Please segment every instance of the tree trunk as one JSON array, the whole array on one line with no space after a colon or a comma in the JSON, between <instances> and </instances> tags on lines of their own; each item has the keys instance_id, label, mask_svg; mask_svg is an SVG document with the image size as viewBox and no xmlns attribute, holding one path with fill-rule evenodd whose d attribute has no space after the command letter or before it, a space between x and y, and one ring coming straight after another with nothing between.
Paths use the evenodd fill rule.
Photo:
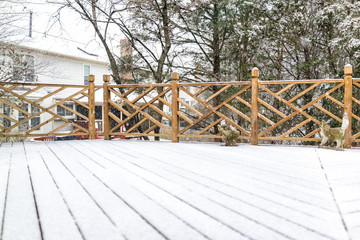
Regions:
<instances>
[{"instance_id":1,"label":"tree trunk","mask_svg":"<svg viewBox=\"0 0 360 240\"><path fill-rule=\"evenodd\" d=\"M163 27L163 30L165 42L161 55L158 62L158 66L156 74L155 79L157 83L162 83L163 81L163 70L166 58L169 52L171 47L170 30L170 26L168 12L168 5L166 0L162 0L162 6L161 11ZM159 100L158 107L162 112L164 104L160 101ZM162 120L162 116L161 114L157 114L157 116L156 120L160 122L160 124ZM156 89L159 94L163 91L163 87L160 87ZM160 128L158 127L157 126L154 130L155 133L160 133ZM155 137L155 140L160 140L160 137Z\"/></svg>"},{"instance_id":2,"label":"tree trunk","mask_svg":"<svg viewBox=\"0 0 360 240\"><path fill-rule=\"evenodd\" d=\"M110 48L107 43L106 39L100 31L99 27L98 27L96 11L97 5L97 0L92 0L91 4L92 8L92 20L90 16L89 17L88 21L89 20L93 26L95 31L97 34L104 47L110 63L110 67L113 74L112 75L113 78L116 83L117 84L121 84L120 72L119 71L116 60L110 49ZM79 3L78 3L81 8L85 7L83 6ZM83 11L86 12L86 10Z\"/></svg>"},{"instance_id":3,"label":"tree trunk","mask_svg":"<svg viewBox=\"0 0 360 240\"><path fill-rule=\"evenodd\" d=\"M217 83L221 81L221 71L220 42L219 23L219 11L217 3L214 3L214 12L212 21L213 27L213 45L212 43L213 49L213 75L214 79ZM219 105L221 100L219 95L214 98L213 99L213 104L212 102L213 107L215 107ZM217 123L214 127L214 133L217 134L219 133L218 127ZM219 86L214 86L213 89L213 94L214 94L219 90ZM213 118L213 122L215 122L219 119L218 115L214 114ZM220 140L215 138L216 142Z\"/></svg>"}]
</instances>

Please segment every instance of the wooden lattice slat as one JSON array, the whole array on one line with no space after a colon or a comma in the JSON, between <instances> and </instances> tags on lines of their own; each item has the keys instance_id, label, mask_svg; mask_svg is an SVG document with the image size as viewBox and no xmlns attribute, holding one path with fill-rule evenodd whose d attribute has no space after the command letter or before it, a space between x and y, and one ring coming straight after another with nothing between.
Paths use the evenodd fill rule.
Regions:
<instances>
[{"instance_id":1,"label":"wooden lattice slat","mask_svg":"<svg viewBox=\"0 0 360 240\"><path fill-rule=\"evenodd\" d=\"M197 137L199 135L201 135L205 132L209 130L216 125L220 123L223 119L219 118L221 119L219 119L206 127L202 130L200 132L196 133Z\"/></svg>"},{"instance_id":2,"label":"wooden lattice slat","mask_svg":"<svg viewBox=\"0 0 360 240\"><path fill-rule=\"evenodd\" d=\"M258 117L268 123L272 126L275 124L274 122L267 118L263 115L259 113L258 112Z\"/></svg>"},{"instance_id":3,"label":"wooden lattice slat","mask_svg":"<svg viewBox=\"0 0 360 240\"><path fill-rule=\"evenodd\" d=\"M228 85L224 87L211 96L207 99L204 101L207 103L217 96L219 95L226 90L232 86L230 85Z\"/></svg>"},{"instance_id":4,"label":"wooden lattice slat","mask_svg":"<svg viewBox=\"0 0 360 240\"><path fill-rule=\"evenodd\" d=\"M140 125L146 121L148 121L148 119L146 118L144 118L141 120L133 126L127 130L126 129L126 133L130 133L135 129L139 127Z\"/></svg>"},{"instance_id":5,"label":"wooden lattice slat","mask_svg":"<svg viewBox=\"0 0 360 240\"><path fill-rule=\"evenodd\" d=\"M18 121L12 118L11 117L4 114L0 113L0 117L2 117L9 120L9 121L13 122L18 123Z\"/></svg>"},{"instance_id":6,"label":"wooden lattice slat","mask_svg":"<svg viewBox=\"0 0 360 240\"><path fill-rule=\"evenodd\" d=\"M341 123L342 123L342 119L338 117L329 111L327 110L315 103L315 104L312 105L314 106L331 117Z\"/></svg>"},{"instance_id":7,"label":"wooden lattice slat","mask_svg":"<svg viewBox=\"0 0 360 240\"><path fill-rule=\"evenodd\" d=\"M304 138L309 138L313 136L317 133L321 131L321 130L322 129L318 128L316 129L310 133L304 136Z\"/></svg>"},{"instance_id":8,"label":"wooden lattice slat","mask_svg":"<svg viewBox=\"0 0 360 240\"><path fill-rule=\"evenodd\" d=\"M262 100L263 99L258 98L258 102L265 106L267 108L271 110L280 116L284 118L285 117L287 116L281 112L269 104ZM277 93L276 95L278 96Z\"/></svg>"},{"instance_id":9,"label":"wooden lattice slat","mask_svg":"<svg viewBox=\"0 0 360 240\"><path fill-rule=\"evenodd\" d=\"M344 108L344 104L336 99L329 95L326 95L326 99L327 98L335 103L341 107Z\"/></svg>"},{"instance_id":10,"label":"wooden lattice slat","mask_svg":"<svg viewBox=\"0 0 360 240\"><path fill-rule=\"evenodd\" d=\"M147 134L152 131L158 126L156 125L154 125L143 132L146 134Z\"/></svg>"},{"instance_id":11,"label":"wooden lattice slat","mask_svg":"<svg viewBox=\"0 0 360 240\"><path fill-rule=\"evenodd\" d=\"M202 121L213 113L213 111L210 111L205 114L203 114L203 116L192 122L192 125L187 126L181 130L180 130L179 134L182 134L192 127L192 126L197 124Z\"/></svg>"},{"instance_id":12,"label":"wooden lattice slat","mask_svg":"<svg viewBox=\"0 0 360 240\"><path fill-rule=\"evenodd\" d=\"M280 138L285 137L289 135L303 126L311 121L312 120L308 119L306 120L292 128L280 136Z\"/></svg>"},{"instance_id":13,"label":"wooden lattice slat","mask_svg":"<svg viewBox=\"0 0 360 240\"><path fill-rule=\"evenodd\" d=\"M87 121L89 121L89 118L80 113L79 113L76 111L62 104L59 104L61 105L57 105L71 112L77 116L78 116L86 120Z\"/></svg>"},{"instance_id":14,"label":"wooden lattice slat","mask_svg":"<svg viewBox=\"0 0 360 240\"><path fill-rule=\"evenodd\" d=\"M62 87L50 93L39 99L34 102L37 103L38 103L58 93L66 89L66 87Z\"/></svg>"},{"instance_id":15,"label":"wooden lattice slat","mask_svg":"<svg viewBox=\"0 0 360 240\"><path fill-rule=\"evenodd\" d=\"M30 94L39 90L43 88L43 86L38 86L38 87L31 89L33 90L28 91L21 95L23 97L24 97Z\"/></svg>"},{"instance_id":16,"label":"wooden lattice slat","mask_svg":"<svg viewBox=\"0 0 360 240\"><path fill-rule=\"evenodd\" d=\"M177 101L188 109L193 112L198 116L201 117L203 114L198 111L192 107L180 98L177 98Z\"/></svg>"},{"instance_id":17,"label":"wooden lattice slat","mask_svg":"<svg viewBox=\"0 0 360 240\"><path fill-rule=\"evenodd\" d=\"M108 100L109 103L114 107L125 115L128 116L132 115L131 114L119 105L111 100Z\"/></svg>"},{"instance_id":18,"label":"wooden lattice slat","mask_svg":"<svg viewBox=\"0 0 360 240\"><path fill-rule=\"evenodd\" d=\"M81 102L74 98L70 98L70 100L77 104L82 106L83 107L88 110L90 110L89 106Z\"/></svg>"},{"instance_id":19,"label":"wooden lattice slat","mask_svg":"<svg viewBox=\"0 0 360 240\"><path fill-rule=\"evenodd\" d=\"M320 83L316 83L309 87L305 90L298 94L288 101L290 103L291 103L307 93L308 92L320 85L322 83L318 82Z\"/></svg>"},{"instance_id":20,"label":"wooden lattice slat","mask_svg":"<svg viewBox=\"0 0 360 240\"><path fill-rule=\"evenodd\" d=\"M205 86L203 86L199 91L194 94L194 96L198 96L205 91L211 86L209 85Z\"/></svg>"},{"instance_id":21,"label":"wooden lattice slat","mask_svg":"<svg viewBox=\"0 0 360 240\"><path fill-rule=\"evenodd\" d=\"M134 104L139 100L145 96L155 88L155 86L151 86L151 87L147 89L147 90L143 92L137 97L133 100L132 101L131 100L132 104Z\"/></svg>"},{"instance_id":22,"label":"wooden lattice slat","mask_svg":"<svg viewBox=\"0 0 360 240\"><path fill-rule=\"evenodd\" d=\"M56 118L55 116L49 119L50 120L45 121L42 123L36 126L31 129L30 128L27 132L26 130L26 134L29 134L34 131L47 124L55 120Z\"/></svg>"},{"instance_id":23,"label":"wooden lattice slat","mask_svg":"<svg viewBox=\"0 0 360 240\"><path fill-rule=\"evenodd\" d=\"M194 123L191 119L186 116L180 111L179 112L178 110L177 115L183 119L187 122L192 126L194 125Z\"/></svg>"},{"instance_id":24,"label":"wooden lattice slat","mask_svg":"<svg viewBox=\"0 0 360 240\"><path fill-rule=\"evenodd\" d=\"M246 115L234 107L226 103L226 104L223 105L225 106L240 116L249 122L251 122L251 119Z\"/></svg>"},{"instance_id":25,"label":"wooden lattice slat","mask_svg":"<svg viewBox=\"0 0 360 240\"><path fill-rule=\"evenodd\" d=\"M295 83L291 84L290 84L282 89L282 90L279 91L275 94L279 96L281 94L285 92L289 89L296 85Z\"/></svg>"},{"instance_id":26,"label":"wooden lattice slat","mask_svg":"<svg viewBox=\"0 0 360 240\"><path fill-rule=\"evenodd\" d=\"M137 89L137 87L133 86L135 87L131 87L128 91L123 94L124 97L126 97L131 94L131 93Z\"/></svg>"},{"instance_id":27,"label":"wooden lattice slat","mask_svg":"<svg viewBox=\"0 0 360 240\"><path fill-rule=\"evenodd\" d=\"M12 108L13 108L25 115L30 116L31 114L19 107L11 103L0 98L0 102L5 104L11 107Z\"/></svg>"}]
</instances>

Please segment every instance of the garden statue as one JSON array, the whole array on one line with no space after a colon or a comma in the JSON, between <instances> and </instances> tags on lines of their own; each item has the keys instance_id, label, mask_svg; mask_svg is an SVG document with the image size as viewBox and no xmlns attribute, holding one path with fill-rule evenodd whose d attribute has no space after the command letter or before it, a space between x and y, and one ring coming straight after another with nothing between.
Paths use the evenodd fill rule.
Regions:
<instances>
[{"instance_id":1,"label":"garden statue","mask_svg":"<svg viewBox=\"0 0 360 240\"><path fill-rule=\"evenodd\" d=\"M224 124L220 124L222 125L218 125L218 129L221 134L225 136L226 139L225 146L237 146L237 145L236 141L240 134L241 133L234 128L235 127L230 126L230 127Z\"/></svg>"},{"instance_id":2,"label":"garden statue","mask_svg":"<svg viewBox=\"0 0 360 240\"><path fill-rule=\"evenodd\" d=\"M322 140L322 141L319 146L319 147L323 147L328 140L337 142L337 145L335 149L339 150L343 149L344 141L345 130L346 130L349 124L349 119L347 115L347 113L345 113L342 122L342 126L339 128L330 128L329 124L328 124L323 120L320 125Z\"/></svg>"}]
</instances>

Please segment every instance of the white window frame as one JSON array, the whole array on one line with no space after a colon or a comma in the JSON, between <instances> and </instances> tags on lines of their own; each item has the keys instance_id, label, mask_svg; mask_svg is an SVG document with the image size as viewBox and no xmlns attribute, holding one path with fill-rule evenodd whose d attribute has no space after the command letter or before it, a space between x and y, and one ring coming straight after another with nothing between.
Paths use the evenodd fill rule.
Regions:
<instances>
[{"instance_id":1,"label":"white window frame","mask_svg":"<svg viewBox=\"0 0 360 240\"><path fill-rule=\"evenodd\" d=\"M41 119L40 115L31 119L26 123L22 124L24 125L28 124L30 129L37 126L41 124ZM38 107L33 106L29 103L24 103L26 104L26 108L24 107L21 108L32 115L37 113L41 111L40 110ZM18 111L18 113L17 118L19 122L22 121L28 117L21 113L23 112ZM38 124L34 124L38 122ZM36 130L40 130L40 127L39 129ZM30 125L29 123L30 121Z\"/></svg>"},{"instance_id":2,"label":"white window frame","mask_svg":"<svg viewBox=\"0 0 360 240\"><path fill-rule=\"evenodd\" d=\"M91 73L91 65L85 64L83 64L83 71L84 81L84 85L88 85L89 83L89 76ZM89 67L89 74L86 74L85 71L85 67Z\"/></svg>"},{"instance_id":3,"label":"white window frame","mask_svg":"<svg viewBox=\"0 0 360 240\"><path fill-rule=\"evenodd\" d=\"M20 58L22 59L17 65L14 61L13 64L12 68L13 74L13 80L16 81L34 82L35 80L35 60L34 56L26 54L22 54ZM20 70L20 71L18 70L19 68ZM22 75L21 76L21 77L18 76ZM25 64L26 66L23 65Z\"/></svg>"},{"instance_id":4,"label":"white window frame","mask_svg":"<svg viewBox=\"0 0 360 240\"><path fill-rule=\"evenodd\" d=\"M57 105L56 108L56 114L66 119L75 119L76 117L74 113L60 106L63 105L67 107L73 109L71 110L75 110L75 103L70 101L71 102L67 101L60 105ZM62 111L63 109L64 113L59 112L59 110ZM62 110L59 109L61 108Z\"/></svg>"}]
</instances>

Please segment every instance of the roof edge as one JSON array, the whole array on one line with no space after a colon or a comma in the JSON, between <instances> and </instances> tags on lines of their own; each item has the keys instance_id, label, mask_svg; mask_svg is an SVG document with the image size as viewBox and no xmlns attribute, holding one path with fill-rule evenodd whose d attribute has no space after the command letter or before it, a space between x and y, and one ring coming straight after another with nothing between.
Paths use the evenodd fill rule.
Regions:
<instances>
[{"instance_id":1,"label":"roof edge","mask_svg":"<svg viewBox=\"0 0 360 240\"><path fill-rule=\"evenodd\" d=\"M102 65L109 65L109 63L105 61L96 60L87 58L79 57L74 56L56 52L52 51L45 50L41 49L13 43L3 42L0 41L0 45L14 46L14 47L26 50L37 53L37 54L46 55L58 58L63 58L76 61L85 61L91 63Z\"/></svg>"}]
</instances>

